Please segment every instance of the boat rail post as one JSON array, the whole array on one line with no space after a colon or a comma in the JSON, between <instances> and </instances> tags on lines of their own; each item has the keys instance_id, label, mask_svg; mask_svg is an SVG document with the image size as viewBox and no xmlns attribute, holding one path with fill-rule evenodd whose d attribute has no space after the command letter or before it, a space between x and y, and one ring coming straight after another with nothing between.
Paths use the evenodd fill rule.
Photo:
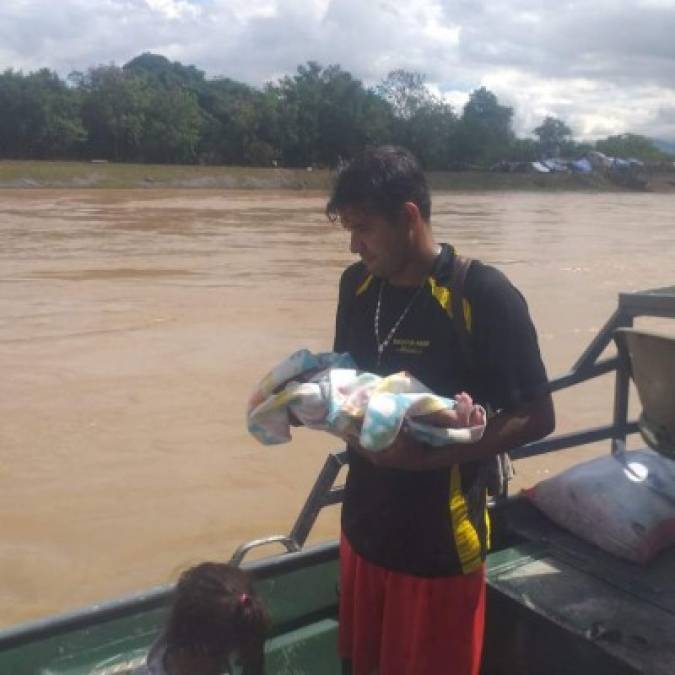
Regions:
<instances>
[{"instance_id":1,"label":"boat rail post","mask_svg":"<svg viewBox=\"0 0 675 675\"><path fill-rule=\"evenodd\" d=\"M615 379L613 413L613 421L614 429L611 441L611 450L612 454L616 454L625 449L627 420L628 416L629 388L630 386L630 367L626 360L619 355L616 371ZM617 327L632 327L634 323L634 318L633 313L621 312L617 323Z\"/></svg>"},{"instance_id":2,"label":"boat rail post","mask_svg":"<svg viewBox=\"0 0 675 675\"><path fill-rule=\"evenodd\" d=\"M303 546L322 508L342 501L344 486L334 486L334 482L342 467L348 463L346 450L331 452L328 456L296 520L288 537L296 542L299 547Z\"/></svg>"}]
</instances>

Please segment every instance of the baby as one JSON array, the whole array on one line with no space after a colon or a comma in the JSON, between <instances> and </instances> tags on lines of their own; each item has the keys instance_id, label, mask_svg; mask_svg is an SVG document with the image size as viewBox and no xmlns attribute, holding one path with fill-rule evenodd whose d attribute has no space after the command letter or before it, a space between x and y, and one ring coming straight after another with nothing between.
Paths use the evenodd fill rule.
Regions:
<instances>
[{"instance_id":1,"label":"baby","mask_svg":"<svg viewBox=\"0 0 675 675\"><path fill-rule=\"evenodd\" d=\"M358 369L349 355L330 353L316 355L301 349L277 365L254 390L248 405L247 422L249 431L266 446L286 442L291 439L290 426L302 425L308 428L325 431L351 442L357 441L367 450L378 452L390 446L401 431L405 430L423 443L437 447L449 444L475 442L482 436L486 423L486 411L463 392L453 399L437 395L406 372L395 373L384 377Z\"/></svg>"}]
</instances>

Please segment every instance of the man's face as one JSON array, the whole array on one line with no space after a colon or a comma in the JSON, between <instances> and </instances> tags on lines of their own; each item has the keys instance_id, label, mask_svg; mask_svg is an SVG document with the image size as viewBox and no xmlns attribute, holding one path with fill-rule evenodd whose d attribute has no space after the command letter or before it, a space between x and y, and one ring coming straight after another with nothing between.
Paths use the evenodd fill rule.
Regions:
<instances>
[{"instance_id":1,"label":"man's face","mask_svg":"<svg viewBox=\"0 0 675 675\"><path fill-rule=\"evenodd\" d=\"M350 233L350 248L351 252L359 255L362 261L370 273L386 279L399 272L408 260L410 244L409 229L405 223L394 222L381 215L368 210L356 207L346 207L339 212L341 225Z\"/></svg>"}]
</instances>

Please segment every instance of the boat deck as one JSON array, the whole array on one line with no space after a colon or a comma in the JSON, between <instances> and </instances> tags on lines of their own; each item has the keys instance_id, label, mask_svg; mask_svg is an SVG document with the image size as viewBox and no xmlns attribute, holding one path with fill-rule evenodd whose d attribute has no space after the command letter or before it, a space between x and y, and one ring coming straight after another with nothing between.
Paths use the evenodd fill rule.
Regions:
<instances>
[{"instance_id":1,"label":"boat deck","mask_svg":"<svg viewBox=\"0 0 675 675\"><path fill-rule=\"evenodd\" d=\"M515 499L500 514L502 526L512 545L489 555L489 582L490 594L486 654L495 656L486 660L485 671L491 675L501 673L575 673L574 663L598 663L591 672L598 674L648 673L652 675L672 675L675 671L675 548L664 552L646 566L623 561L581 540L553 523L522 499ZM503 620L505 613L513 619L515 611L520 620L506 626Z\"/></svg>"}]
</instances>

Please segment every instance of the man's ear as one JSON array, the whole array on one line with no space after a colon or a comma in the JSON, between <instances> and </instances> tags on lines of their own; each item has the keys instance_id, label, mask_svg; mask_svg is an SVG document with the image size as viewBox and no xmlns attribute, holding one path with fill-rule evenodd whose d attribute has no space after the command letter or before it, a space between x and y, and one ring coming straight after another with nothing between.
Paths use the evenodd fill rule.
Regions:
<instances>
[{"instance_id":1,"label":"man's ear","mask_svg":"<svg viewBox=\"0 0 675 675\"><path fill-rule=\"evenodd\" d=\"M410 239L413 240L417 238L424 223L424 221L417 205L413 202L404 202L402 209L402 219L408 232Z\"/></svg>"},{"instance_id":2,"label":"man's ear","mask_svg":"<svg viewBox=\"0 0 675 675\"><path fill-rule=\"evenodd\" d=\"M421 215L417 205L413 202L408 201L403 204L402 209L402 216L405 220L406 224L411 225L418 220L421 219Z\"/></svg>"}]
</instances>

